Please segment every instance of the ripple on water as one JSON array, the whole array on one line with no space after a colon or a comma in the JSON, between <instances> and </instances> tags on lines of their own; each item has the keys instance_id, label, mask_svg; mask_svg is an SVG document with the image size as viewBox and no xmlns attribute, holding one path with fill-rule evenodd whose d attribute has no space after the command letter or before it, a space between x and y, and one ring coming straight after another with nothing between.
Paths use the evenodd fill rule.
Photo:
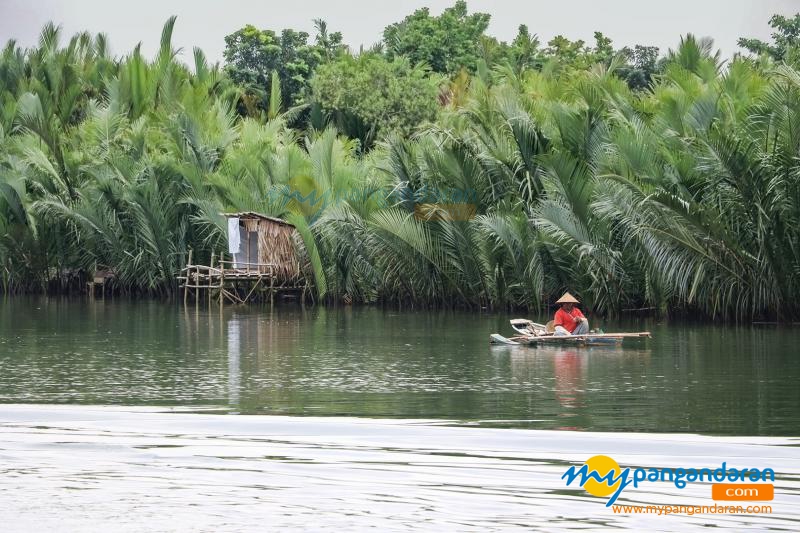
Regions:
<instances>
[{"instance_id":1,"label":"ripple on water","mask_svg":"<svg viewBox=\"0 0 800 533\"><path fill-rule=\"evenodd\" d=\"M255 523L268 529L299 528L374 528L378 530L482 531L518 527L549 531L596 528L602 525L626 530L659 529L680 530L702 526L796 531L800 526L800 440L787 438L739 438L690 435L619 434L460 427L425 421L266 416L232 416L160 411L152 408L5 405L0 420L0 455L3 459L0 493L5 530L186 530L249 531ZM605 501L563 485L561 477L567 466L597 454L612 455L622 466L709 467L726 460L729 466L773 467L778 474L773 516L709 515L653 517L615 515L604 506ZM626 490L619 502L629 504L711 504L708 484L693 484L681 491L666 483Z\"/></svg>"}]
</instances>

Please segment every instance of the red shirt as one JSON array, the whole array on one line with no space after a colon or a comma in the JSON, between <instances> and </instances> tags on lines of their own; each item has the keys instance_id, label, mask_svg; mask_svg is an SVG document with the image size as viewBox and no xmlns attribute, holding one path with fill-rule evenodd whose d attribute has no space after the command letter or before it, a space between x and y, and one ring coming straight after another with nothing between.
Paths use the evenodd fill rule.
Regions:
<instances>
[{"instance_id":1,"label":"red shirt","mask_svg":"<svg viewBox=\"0 0 800 533\"><path fill-rule=\"evenodd\" d=\"M560 308L556 311L554 319L554 326L561 326L571 333L575 330L578 324L573 318L578 317L583 318L584 316L580 310L576 307L573 307L572 311L568 313L562 308Z\"/></svg>"}]
</instances>

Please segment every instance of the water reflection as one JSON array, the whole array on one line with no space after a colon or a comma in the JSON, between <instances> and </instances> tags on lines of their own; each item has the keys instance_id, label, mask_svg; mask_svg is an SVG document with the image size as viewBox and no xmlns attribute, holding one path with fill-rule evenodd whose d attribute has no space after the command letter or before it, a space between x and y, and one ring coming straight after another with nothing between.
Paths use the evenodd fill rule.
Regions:
<instances>
[{"instance_id":1,"label":"water reflection","mask_svg":"<svg viewBox=\"0 0 800 533\"><path fill-rule=\"evenodd\" d=\"M508 331L508 316L453 312L402 312L372 308L323 309L286 306L208 308L141 302L11 298L0 302L0 402L35 402L202 406L225 406L233 412L449 419L528 428L745 434L796 434L800 425L800 360L795 356L800 330L643 323L603 324L606 330L653 330L653 340L636 340L619 347L488 347L488 333Z\"/></svg>"},{"instance_id":2,"label":"water reflection","mask_svg":"<svg viewBox=\"0 0 800 533\"><path fill-rule=\"evenodd\" d=\"M635 391L650 365L651 350L647 348L633 348L625 346L611 346L573 347L545 346L535 348L520 346L492 346L492 353L499 359L508 358L513 379L516 383L532 385L531 392L536 391L537 401L531 405L531 421L537 421L544 417L552 420L552 428L564 430L592 430L599 421L596 413L603 405L598 403L598 396L622 378L627 380L628 392Z\"/></svg>"},{"instance_id":3,"label":"water reflection","mask_svg":"<svg viewBox=\"0 0 800 533\"><path fill-rule=\"evenodd\" d=\"M228 404L233 408L238 410L240 399L241 371L240 326L238 318L232 316L227 323L228 372Z\"/></svg>"},{"instance_id":4,"label":"water reflection","mask_svg":"<svg viewBox=\"0 0 800 533\"><path fill-rule=\"evenodd\" d=\"M555 397L561 406L567 410L583 407L584 379L586 371L587 358L581 357L577 351L571 350L563 350L555 354L554 358L555 388ZM568 411L559 415L564 418L572 416ZM574 427L563 427L559 429L578 429Z\"/></svg>"}]
</instances>

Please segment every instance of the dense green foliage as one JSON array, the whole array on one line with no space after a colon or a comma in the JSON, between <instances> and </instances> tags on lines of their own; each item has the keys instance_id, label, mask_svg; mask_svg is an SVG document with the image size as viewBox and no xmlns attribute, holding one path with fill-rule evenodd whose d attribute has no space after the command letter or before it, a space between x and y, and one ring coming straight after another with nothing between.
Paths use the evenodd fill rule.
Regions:
<instances>
[{"instance_id":1,"label":"dense green foliage","mask_svg":"<svg viewBox=\"0 0 800 533\"><path fill-rule=\"evenodd\" d=\"M476 69L481 39L489 24L490 16L484 13L468 14L466 1L458 0L453 7L445 9L440 16L431 16L427 7L419 9L399 23L389 25L384 31L384 41L389 57L402 56L408 57L413 63L424 63L437 73L455 74L463 68L472 71Z\"/></svg>"},{"instance_id":2,"label":"dense green foliage","mask_svg":"<svg viewBox=\"0 0 800 533\"><path fill-rule=\"evenodd\" d=\"M363 54L356 58L346 55L322 66L317 70L313 83L314 102L333 115L334 123L339 130L351 137L358 138L366 146L371 146L379 134L398 134L404 136L410 135L417 126L435 118L438 110L439 79L429 77L424 69L414 66L405 58L396 58L390 61L377 54Z\"/></svg>"},{"instance_id":3,"label":"dense green foliage","mask_svg":"<svg viewBox=\"0 0 800 533\"><path fill-rule=\"evenodd\" d=\"M739 45L754 54L767 56L772 59L796 65L800 64L800 13L791 18L787 18L781 15L774 15L770 20L770 25L775 31L772 35L774 43L770 44L758 39L746 38L739 38Z\"/></svg>"},{"instance_id":4,"label":"dense green foliage","mask_svg":"<svg viewBox=\"0 0 800 533\"><path fill-rule=\"evenodd\" d=\"M153 60L144 59L138 49L118 60L109 56L105 37L79 34L62 47L56 27L45 27L38 47L23 51L11 41L0 54L0 280L5 291L58 289L100 264L116 271L118 286L133 291L168 294L191 246L200 259L225 248L222 210L256 210L295 222L303 242L297 242L320 296L328 301L397 302L406 305L511 306L540 307L567 288L575 292L596 312L616 313L626 308L653 306L669 312L696 311L708 316L787 318L800 315L800 72L768 57L736 59L724 66L709 41L687 36L661 60L647 48L620 55L600 33L593 48L559 39L543 50L525 28L511 45L486 46L473 76L465 64L447 81L402 57L388 60L375 51L353 58L342 51L320 54L312 93L270 90L270 113L240 113L251 83L240 84L196 50L191 69L178 61L171 43L173 19L164 28L160 51ZM429 203L430 191L468 191L477 213L472 220L454 220L436 203L414 216L414 204ZM309 107L330 113L328 124L312 111L304 129L292 128L278 101L307 93ZM287 190L326 199L316 204L292 199ZM628 74L638 68L641 81L633 84ZM337 133L336 124L362 142Z\"/></svg>"},{"instance_id":5,"label":"dense green foliage","mask_svg":"<svg viewBox=\"0 0 800 533\"><path fill-rule=\"evenodd\" d=\"M308 33L287 29L279 35L270 30L259 30L250 24L234 33L225 37L226 47L224 55L227 63L226 72L235 83L246 89L249 98L243 99L243 103L248 105L247 111L252 113L254 108L267 108L269 96L274 90L271 82L273 73L277 73L283 99L290 104L300 104L307 94L310 80L317 66L342 50L341 34L337 32L328 35L325 21L317 21L318 38L316 44L308 44Z\"/></svg>"}]
</instances>

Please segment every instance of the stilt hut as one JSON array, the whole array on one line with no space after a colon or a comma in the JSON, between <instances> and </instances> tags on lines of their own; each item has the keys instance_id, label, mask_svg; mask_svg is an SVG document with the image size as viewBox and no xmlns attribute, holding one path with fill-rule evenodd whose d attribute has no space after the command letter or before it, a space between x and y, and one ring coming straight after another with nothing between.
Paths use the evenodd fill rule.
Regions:
<instances>
[{"instance_id":1,"label":"stilt hut","mask_svg":"<svg viewBox=\"0 0 800 533\"><path fill-rule=\"evenodd\" d=\"M304 255L302 242L294 225L280 219L253 212L221 213L227 220L228 246L229 260L220 254L217 264L213 252L210 265L193 264L190 249L187 263L177 278L184 291L184 304L192 291L196 301L200 301L202 292L208 295L209 304L216 295L221 305L226 299L234 303L243 303L268 297L271 303L276 295L296 292L304 300L309 287L303 274L301 259Z\"/></svg>"},{"instance_id":2,"label":"stilt hut","mask_svg":"<svg viewBox=\"0 0 800 533\"><path fill-rule=\"evenodd\" d=\"M229 252L233 257L232 266L234 270L272 275L281 282L290 282L299 278L301 274L301 268L295 244L296 227L281 219L253 212L241 212L239 213L223 213L228 222L228 230Z\"/></svg>"}]
</instances>

